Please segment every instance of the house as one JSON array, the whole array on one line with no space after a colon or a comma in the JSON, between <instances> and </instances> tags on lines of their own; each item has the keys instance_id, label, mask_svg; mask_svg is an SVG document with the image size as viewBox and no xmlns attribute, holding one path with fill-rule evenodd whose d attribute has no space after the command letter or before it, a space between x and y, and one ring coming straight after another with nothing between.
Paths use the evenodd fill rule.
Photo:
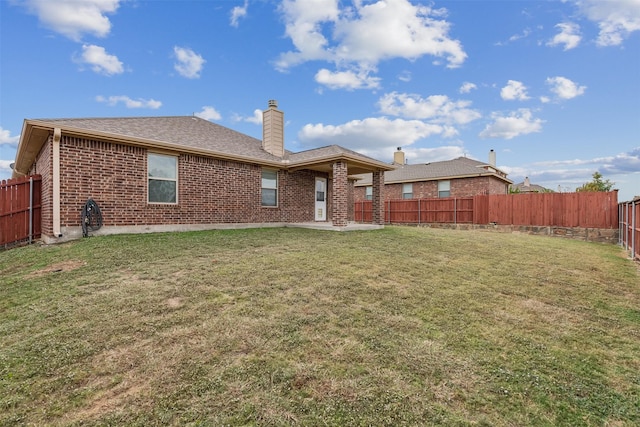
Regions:
<instances>
[{"instance_id":1,"label":"house","mask_svg":"<svg viewBox=\"0 0 640 427\"><path fill-rule=\"evenodd\" d=\"M520 183L512 185L510 188L510 192L521 193L544 193L553 192L553 191L542 186L535 184L531 184L529 177L525 177L524 181Z\"/></svg>"},{"instance_id":2,"label":"house","mask_svg":"<svg viewBox=\"0 0 640 427\"><path fill-rule=\"evenodd\" d=\"M404 153L399 146L394 155L394 164L398 168L384 172L384 180L385 184L384 195L384 200L423 198L456 197L467 197L482 194L506 194L512 181L507 178L507 174L496 167L495 151L491 150L489 154L489 162L485 163L464 157L460 157L452 160L418 164L406 164ZM355 184L355 201L369 200L373 199L373 191L372 178L370 174L357 176L358 180Z\"/></svg>"},{"instance_id":3,"label":"house","mask_svg":"<svg viewBox=\"0 0 640 427\"><path fill-rule=\"evenodd\" d=\"M349 175L367 173L373 178L375 210L373 224L384 224L384 212L381 194L384 176L393 166L336 145L294 153L284 149L284 113L277 108L277 102L272 100L263 114L263 141L196 117L158 117L92 118L24 120L12 177L34 174L42 175L42 233L44 242L58 242L81 237L81 210L89 199L95 200L102 214L104 224L97 234L131 233L159 231L194 230L229 227L278 226L294 223L320 222L343 228L353 217L353 181Z\"/></svg>"}]
</instances>

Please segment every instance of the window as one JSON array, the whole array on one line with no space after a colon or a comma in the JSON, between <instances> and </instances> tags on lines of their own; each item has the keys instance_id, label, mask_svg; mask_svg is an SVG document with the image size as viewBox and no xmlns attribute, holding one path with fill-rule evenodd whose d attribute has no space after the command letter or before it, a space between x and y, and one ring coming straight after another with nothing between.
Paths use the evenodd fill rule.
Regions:
<instances>
[{"instance_id":1,"label":"window","mask_svg":"<svg viewBox=\"0 0 640 427\"><path fill-rule=\"evenodd\" d=\"M413 197L413 184L411 183L404 183L402 187L402 198L405 199L412 199Z\"/></svg>"},{"instance_id":2,"label":"window","mask_svg":"<svg viewBox=\"0 0 640 427\"><path fill-rule=\"evenodd\" d=\"M277 206L277 188L278 184L277 177L277 171L273 170L266 170L262 169L262 206L269 206L273 207Z\"/></svg>"},{"instance_id":3,"label":"window","mask_svg":"<svg viewBox=\"0 0 640 427\"><path fill-rule=\"evenodd\" d=\"M177 171L178 163L178 157L150 153L148 155L148 203L177 203L177 183L178 175Z\"/></svg>"},{"instance_id":4,"label":"window","mask_svg":"<svg viewBox=\"0 0 640 427\"><path fill-rule=\"evenodd\" d=\"M442 198L446 197L450 197L450 181L446 180L447 181L438 181L438 197Z\"/></svg>"},{"instance_id":5,"label":"window","mask_svg":"<svg viewBox=\"0 0 640 427\"><path fill-rule=\"evenodd\" d=\"M372 186L369 186L365 187L365 199L368 200L372 200Z\"/></svg>"}]
</instances>

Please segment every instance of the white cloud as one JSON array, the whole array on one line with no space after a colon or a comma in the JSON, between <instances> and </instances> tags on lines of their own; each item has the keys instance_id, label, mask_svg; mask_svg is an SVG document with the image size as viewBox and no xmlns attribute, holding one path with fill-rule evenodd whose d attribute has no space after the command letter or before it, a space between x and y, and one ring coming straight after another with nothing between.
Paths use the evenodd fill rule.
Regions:
<instances>
[{"instance_id":1,"label":"white cloud","mask_svg":"<svg viewBox=\"0 0 640 427\"><path fill-rule=\"evenodd\" d=\"M12 176L13 171L10 166L14 161L15 160L0 160L0 179L8 179ZM3 176L7 178L2 178Z\"/></svg>"},{"instance_id":2,"label":"white cloud","mask_svg":"<svg viewBox=\"0 0 640 427\"><path fill-rule=\"evenodd\" d=\"M398 79L401 81L406 82L410 82L412 79L412 74L410 71L404 70L406 71L402 71L398 76Z\"/></svg>"},{"instance_id":3,"label":"white cloud","mask_svg":"<svg viewBox=\"0 0 640 427\"><path fill-rule=\"evenodd\" d=\"M240 18L244 18L247 14L248 8L248 0L245 0L243 6L237 6L232 9L231 14L230 21L230 25L234 27L238 27Z\"/></svg>"},{"instance_id":4,"label":"white cloud","mask_svg":"<svg viewBox=\"0 0 640 427\"><path fill-rule=\"evenodd\" d=\"M263 120L263 112L259 109L255 109L252 116L246 117L241 116L236 114L233 118L234 121L239 122L243 121L244 122L252 123L257 125L261 125Z\"/></svg>"},{"instance_id":5,"label":"white cloud","mask_svg":"<svg viewBox=\"0 0 640 427\"><path fill-rule=\"evenodd\" d=\"M519 100L521 101L529 99L526 86L521 82L513 80L508 80L507 85L501 89L500 95L503 100Z\"/></svg>"},{"instance_id":6,"label":"white cloud","mask_svg":"<svg viewBox=\"0 0 640 427\"><path fill-rule=\"evenodd\" d=\"M102 96L98 96L95 98L97 102L105 103L110 106L115 106L119 103L123 103L127 108L142 108L157 109L162 106L162 102L151 99L147 100L141 98L137 99L133 99L127 96L122 95L120 96L110 96L106 98Z\"/></svg>"},{"instance_id":7,"label":"white cloud","mask_svg":"<svg viewBox=\"0 0 640 427\"><path fill-rule=\"evenodd\" d=\"M286 34L295 46L295 50L281 54L275 65L281 72L306 61L320 60L331 62L343 67L371 70L375 68L380 61L397 58L412 60L428 55L446 59L448 68L459 67L467 57L459 41L449 38L450 23L442 19L446 14L444 9L433 9L428 6L415 6L407 0L382 0L374 2L353 1L352 6L341 7L338 0L284 0L280 8L286 23Z\"/></svg>"},{"instance_id":8,"label":"white cloud","mask_svg":"<svg viewBox=\"0 0 640 427\"><path fill-rule=\"evenodd\" d=\"M194 114L196 116L205 120L213 121L218 120L219 120L223 117L221 115L214 107L210 106L203 106L202 110L201 111Z\"/></svg>"},{"instance_id":9,"label":"white cloud","mask_svg":"<svg viewBox=\"0 0 640 427\"><path fill-rule=\"evenodd\" d=\"M404 153L408 164L412 164L427 163L439 161L445 161L464 156L465 153L463 147L459 146L440 146L442 147L426 148L403 148ZM385 157L391 156L388 153ZM376 157L380 159L384 157Z\"/></svg>"},{"instance_id":10,"label":"white cloud","mask_svg":"<svg viewBox=\"0 0 640 427\"><path fill-rule=\"evenodd\" d=\"M566 51L574 48L578 46L582 38L579 32L579 27L576 23L567 22L565 23L558 23L555 27L560 29L560 33L555 35L546 45L553 46L564 45L564 50Z\"/></svg>"},{"instance_id":11,"label":"white cloud","mask_svg":"<svg viewBox=\"0 0 640 427\"><path fill-rule=\"evenodd\" d=\"M104 48L100 46L86 44L82 46L82 53L80 58L76 59L76 62L81 63L88 64L94 72L110 76L123 73L124 69L122 62L114 55L108 54Z\"/></svg>"},{"instance_id":12,"label":"white cloud","mask_svg":"<svg viewBox=\"0 0 640 427\"><path fill-rule=\"evenodd\" d=\"M551 86L551 91L559 98L565 100L574 98L583 94L586 90L586 86L579 86L574 82L564 77L557 76L555 77L551 77L546 79L546 83Z\"/></svg>"},{"instance_id":13,"label":"white cloud","mask_svg":"<svg viewBox=\"0 0 640 427\"><path fill-rule=\"evenodd\" d=\"M427 119L436 123L455 124L466 124L481 117L480 113L467 107L471 105L471 101L452 101L445 95L434 95L424 98L414 94L407 94L392 92L383 96L379 99L378 104L382 113L397 116L413 119Z\"/></svg>"},{"instance_id":14,"label":"white cloud","mask_svg":"<svg viewBox=\"0 0 640 427\"><path fill-rule=\"evenodd\" d=\"M477 89L477 85L473 83L469 82L464 82L460 88L458 92L464 94L469 93L473 90Z\"/></svg>"},{"instance_id":15,"label":"white cloud","mask_svg":"<svg viewBox=\"0 0 640 427\"><path fill-rule=\"evenodd\" d=\"M399 119L391 120L383 118L367 118L363 120L355 120L339 125L308 124L303 127L298 135L300 142L308 146L316 146L336 144L362 152L369 150L387 149L392 150L398 146L408 146L421 139L436 135L445 135L450 129L446 126L425 123L419 120L407 120Z\"/></svg>"},{"instance_id":16,"label":"white cloud","mask_svg":"<svg viewBox=\"0 0 640 427\"><path fill-rule=\"evenodd\" d=\"M600 30L596 43L600 46L613 46L622 44L623 40L630 36L631 32L640 31L640 1L636 0L574 0L581 11L586 15L588 19L597 23Z\"/></svg>"},{"instance_id":17,"label":"white cloud","mask_svg":"<svg viewBox=\"0 0 640 427\"><path fill-rule=\"evenodd\" d=\"M487 125L483 131L478 135L482 138L496 138L511 139L517 136L541 131L543 121L540 119L535 119L529 109L520 109L507 116L501 116L496 113L492 114L493 122Z\"/></svg>"},{"instance_id":18,"label":"white cloud","mask_svg":"<svg viewBox=\"0 0 640 427\"><path fill-rule=\"evenodd\" d=\"M320 69L315 76L315 81L320 84L327 86L330 89L345 89L349 90L360 89L370 89L379 87L380 78L374 77L370 77L367 72L361 71L357 73L352 71L341 71L332 72L326 69Z\"/></svg>"},{"instance_id":19,"label":"white cloud","mask_svg":"<svg viewBox=\"0 0 640 427\"><path fill-rule=\"evenodd\" d=\"M1 127L0 128L0 145L17 145L20 137L20 135L15 136L11 136L10 131L6 130Z\"/></svg>"},{"instance_id":20,"label":"white cloud","mask_svg":"<svg viewBox=\"0 0 640 427\"><path fill-rule=\"evenodd\" d=\"M196 53L192 49L175 46L174 49L174 54L177 61L174 65L175 69L181 76L192 79L199 78L205 61L202 56Z\"/></svg>"},{"instance_id":21,"label":"white cloud","mask_svg":"<svg viewBox=\"0 0 640 427\"><path fill-rule=\"evenodd\" d=\"M24 3L31 13L35 14L43 25L75 41L80 41L83 34L90 34L99 37L105 37L111 31L111 23L106 14L115 13L119 6L121 0L26 0Z\"/></svg>"}]
</instances>

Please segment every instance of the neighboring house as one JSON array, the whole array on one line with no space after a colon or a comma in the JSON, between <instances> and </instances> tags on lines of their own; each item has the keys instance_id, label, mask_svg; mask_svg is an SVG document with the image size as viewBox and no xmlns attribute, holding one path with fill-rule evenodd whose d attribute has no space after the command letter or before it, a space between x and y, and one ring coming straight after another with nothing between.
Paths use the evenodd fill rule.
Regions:
<instances>
[{"instance_id":1,"label":"neighboring house","mask_svg":"<svg viewBox=\"0 0 640 427\"><path fill-rule=\"evenodd\" d=\"M483 194L506 194L512 182L505 173L496 167L494 149L489 152L489 164L463 157L450 160L421 164L406 164L404 155L400 147L394 154L394 165L398 165L396 169L385 172L384 177L385 186L384 193L384 200L424 198L459 197L467 197ZM373 199L373 188L370 174L358 176L358 180L355 184L355 201Z\"/></svg>"},{"instance_id":2,"label":"neighboring house","mask_svg":"<svg viewBox=\"0 0 640 427\"><path fill-rule=\"evenodd\" d=\"M103 226L98 233L102 234L218 228L228 224L232 226L283 225L289 223L326 222L342 228L353 218L353 181L348 175L368 173L376 183L373 224L384 224L384 210L381 195L385 171L391 170L393 166L336 145L295 153L284 150L284 115L275 101L269 101L269 108L263 112L263 141L196 117L146 117L25 120L17 151L13 177L34 174L42 174L42 235L45 242L65 241L81 236L80 212L88 199L94 199L102 212Z\"/></svg>"},{"instance_id":3,"label":"neighboring house","mask_svg":"<svg viewBox=\"0 0 640 427\"><path fill-rule=\"evenodd\" d=\"M530 179L527 177L525 177L524 181L520 183L512 185L510 188L510 191L516 193L546 193L553 191L542 186L530 183Z\"/></svg>"}]
</instances>

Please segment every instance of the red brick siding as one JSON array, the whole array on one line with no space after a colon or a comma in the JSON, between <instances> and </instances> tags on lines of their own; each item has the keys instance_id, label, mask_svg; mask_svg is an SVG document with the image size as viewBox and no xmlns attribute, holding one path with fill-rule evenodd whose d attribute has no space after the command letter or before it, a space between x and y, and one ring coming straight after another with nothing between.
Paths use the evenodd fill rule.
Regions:
<instances>
[{"instance_id":1,"label":"red brick siding","mask_svg":"<svg viewBox=\"0 0 640 427\"><path fill-rule=\"evenodd\" d=\"M261 222L296 222L313 221L315 176L327 176L313 171L278 172L278 207L261 207L261 166L190 155L178 155L178 204L147 204L147 150L144 148L64 136L61 142L61 226L80 226L80 210L88 198L93 198L101 208L105 226L122 226L168 224L250 223ZM43 175L43 189L50 175L40 170ZM41 157L51 156L43 151Z\"/></svg>"},{"instance_id":2,"label":"red brick siding","mask_svg":"<svg viewBox=\"0 0 640 427\"><path fill-rule=\"evenodd\" d=\"M347 163L339 161L333 164L333 187L335 187L335 191L332 195L333 208L335 208L335 212L332 211L332 221L335 226L346 226L348 221L348 172Z\"/></svg>"},{"instance_id":3,"label":"red brick siding","mask_svg":"<svg viewBox=\"0 0 640 427\"><path fill-rule=\"evenodd\" d=\"M52 151L52 136L50 136L43 146L28 174L39 174L42 176L41 191L41 229L43 235L53 235L53 230L52 204L53 196L52 178L51 173L53 160Z\"/></svg>"},{"instance_id":4,"label":"red brick siding","mask_svg":"<svg viewBox=\"0 0 640 427\"><path fill-rule=\"evenodd\" d=\"M506 194L508 185L503 181L491 176L486 176L482 177L466 178L450 179L450 197L469 197L482 194ZM438 198L438 185L437 181L422 181L413 183L413 198ZM402 183L385 184L385 201L389 200L402 199ZM365 186L359 186L355 188L355 200L359 201L365 200Z\"/></svg>"}]
</instances>

